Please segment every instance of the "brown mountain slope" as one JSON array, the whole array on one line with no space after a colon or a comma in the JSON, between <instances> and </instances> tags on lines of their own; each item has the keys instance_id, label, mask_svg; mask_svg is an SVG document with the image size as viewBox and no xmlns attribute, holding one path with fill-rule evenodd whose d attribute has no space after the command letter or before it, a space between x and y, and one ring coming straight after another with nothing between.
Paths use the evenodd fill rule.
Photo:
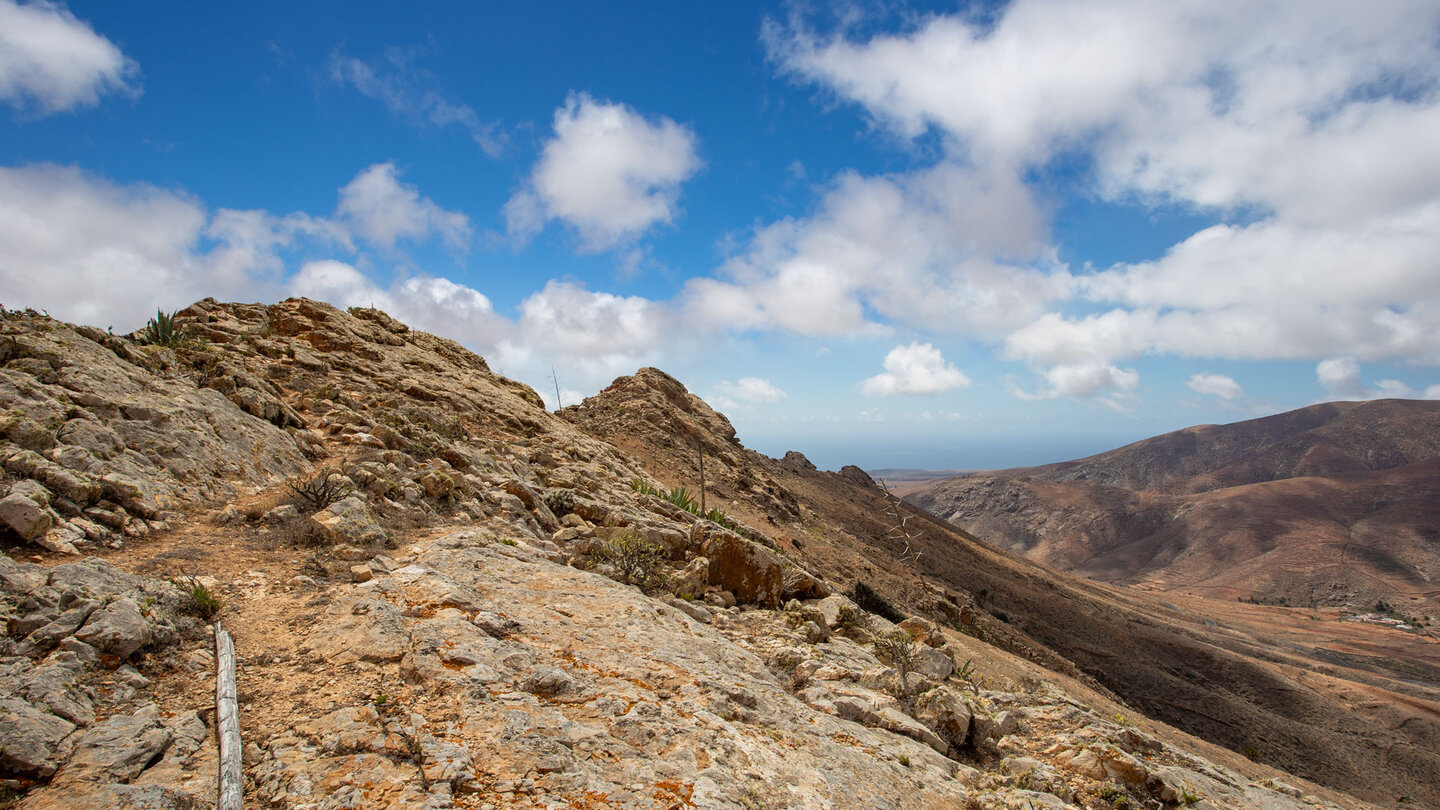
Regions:
<instances>
[{"instance_id":1,"label":"brown mountain slope","mask_svg":"<svg viewBox=\"0 0 1440 810\"><path fill-rule=\"evenodd\" d=\"M1224 598L1249 598L1294 604L1369 607L1382 598L1412 615L1440 614L1440 403L1388 400L1368 403L1336 403L1227 426L1191 428L1074 462L963 476L932 483L909 495L908 500L964 529L1039 562L1111 582L1141 582Z\"/></svg>"},{"instance_id":2,"label":"brown mountain slope","mask_svg":"<svg viewBox=\"0 0 1440 810\"><path fill-rule=\"evenodd\" d=\"M1387 400L1360 402L1336 402L1320 404L1272 416L1225 425L1206 425L1183 429L1079 460L994 473L1008 477L1029 477L1057 481L1085 481L1135 490L1181 493L1194 492L1301 476L1319 476L1391 468L1440 457L1440 401Z\"/></svg>"},{"instance_id":3,"label":"brown mountain slope","mask_svg":"<svg viewBox=\"0 0 1440 810\"><path fill-rule=\"evenodd\" d=\"M1351 789L1371 799L1417 796L1439 803L1440 742L1440 681L1390 691L1396 684L1345 670L1231 626L1217 626L1139 593L1102 585L1040 568L927 515L912 513L910 551L896 534L885 495L851 467L837 474L818 471L796 452L776 461L739 447L727 422L664 373L649 368L562 412L563 417L632 454L667 485L699 489L699 447L704 447L708 504L768 529L788 555L835 583L869 582L907 609L957 621L970 631L1063 670L1072 665L1144 712L1235 750L1254 748L1262 759L1321 782ZM1359 678L1378 698L1363 705L1345 705L1306 683L1321 667L1342 681ZM681 402L678 415L666 410ZM1069 662L1053 662L1055 652Z\"/></svg>"}]
</instances>

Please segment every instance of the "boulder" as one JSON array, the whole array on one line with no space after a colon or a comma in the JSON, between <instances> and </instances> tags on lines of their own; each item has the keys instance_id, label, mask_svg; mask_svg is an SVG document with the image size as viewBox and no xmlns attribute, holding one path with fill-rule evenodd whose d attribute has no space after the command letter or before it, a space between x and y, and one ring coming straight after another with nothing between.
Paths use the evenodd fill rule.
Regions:
<instances>
[{"instance_id":1,"label":"boulder","mask_svg":"<svg viewBox=\"0 0 1440 810\"><path fill-rule=\"evenodd\" d=\"M123 660L149 642L152 637L152 628L141 613L139 606L132 598L119 599L93 612L80 630L75 633L75 637L102 652Z\"/></svg>"},{"instance_id":2,"label":"boulder","mask_svg":"<svg viewBox=\"0 0 1440 810\"><path fill-rule=\"evenodd\" d=\"M764 607L775 608L781 604L784 587L784 566L780 557L774 552L706 521L698 521L692 533L692 543L699 546L701 554L709 560L708 583L732 592L739 602L757 604Z\"/></svg>"},{"instance_id":3,"label":"boulder","mask_svg":"<svg viewBox=\"0 0 1440 810\"><path fill-rule=\"evenodd\" d=\"M932 647L942 647L946 644L946 640L939 628L934 622L922 617L915 616L906 619L899 624L900 628L908 632L916 641Z\"/></svg>"},{"instance_id":4,"label":"boulder","mask_svg":"<svg viewBox=\"0 0 1440 810\"><path fill-rule=\"evenodd\" d=\"M915 649L916 659L913 667L914 671L934 680L942 681L949 677L954 671L955 667L953 659L946 652L927 646L921 646L917 645Z\"/></svg>"},{"instance_id":5,"label":"boulder","mask_svg":"<svg viewBox=\"0 0 1440 810\"><path fill-rule=\"evenodd\" d=\"M806 606L818 610L824 617L826 624L833 629L839 626L842 609L848 608L850 615L859 616L862 612L854 602L847 597L839 594L833 594L818 600L808 602Z\"/></svg>"},{"instance_id":6,"label":"boulder","mask_svg":"<svg viewBox=\"0 0 1440 810\"><path fill-rule=\"evenodd\" d=\"M351 495L312 515L310 519L313 527L324 540L334 545L349 544L371 547L385 545L389 539L387 534L370 511L362 498L357 495Z\"/></svg>"},{"instance_id":7,"label":"boulder","mask_svg":"<svg viewBox=\"0 0 1440 810\"><path fill-rule=\"evenodd\" d=\"M937 686L917 696L914 703L916 719L944 740L954 749L962 748L968 740L972 718L972 712L968 704L953 690L943 686Z\"/></svg>"},{"instance_id":8,"label":"boulder","mask_svg":"<svg viewBox=\"0 0 1440 810\"><path fill-rule=\"evenodd\" d=\"M43 537L53 524L53 518L49 511L24 494L14 492L0 500L0 523L9 528L26 541L33 541Z\"/></svg>"},{"instance_id":9,"label":"boulder","mask_svg":"<svg viewBox=\"0 0 1440 810\"><path fill-rule=\"evenodd\" d=\"M171 733L160 721L154 707L135 715L113 717L86 731L76 744L73 754L61 775L64 781L107 781L130 782L159 757L171 739Z\"/></svg>"},{"instance_id":10,"label":"boulder","mask_svg":"<svg viewBox=\"0 0 1440 810\"><path fill-rule=\"evenodd\" d=\"M36 778L46 778L54 774L68 753L64 744L67 738L76 728L75 724L33 706L24 700L13 698L0 698L0 740L6 741L0 749L0 770Z\"/></svg>"},{"instance_id":11,"label":"boulder","mask_svg":"<svg viewBox=\"0 0 1440 810\"><path fill-rule=\"evenodd\" d=\"M948 750L948 743L916 719L892 707L885 707L878 710L879 721L878 726L893 733L910 738L929 746L938 753L945 754Z\"/></svg>"},{"instance_id":12,"label":"boulder","mask_svg":"<svg viewBox=\"0 0 1440 810\"><path fill-rule=\"evenodd\" d=\"M1097 780L1112 780L1132 790L1144 791L1151 776L1145 765L1138 759L1116 748L1106 745L1067 748L1057 754L1054 761L1059 768Z\"/></svg>"}]
</instances>

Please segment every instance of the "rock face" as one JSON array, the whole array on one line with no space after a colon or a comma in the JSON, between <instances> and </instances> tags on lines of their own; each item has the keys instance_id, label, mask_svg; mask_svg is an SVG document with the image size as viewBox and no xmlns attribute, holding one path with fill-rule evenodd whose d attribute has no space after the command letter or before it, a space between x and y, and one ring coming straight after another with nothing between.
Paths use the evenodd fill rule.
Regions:
<instances>
[{"instance_id":1,"label":"rock face","mask_svg":"<svg viewBox=\"0 0 1440 810\"><path fill-rule=\"evenodd\" d=\"M116 406L116 418L67 415L63 442L32 416L7 428L11 496L48 511L53 525L32 542L10 529L17 557L0 557L0 697L4 784L26 791L23 808L207 807L214 787L214 742L206 727L214 670L196 586L218 591L239 653L247 803L272 808L618 807L669 808L1109 806L1155 804L1200 773L1216 781L1211 806L1333 806L1309 785L1289 793L1193 755L1184 737L1164 727L1165 743L1114 719L1124 707L1061 655L981 608L972 593L983 588L1020 622L1061 619L1076 648L1122 652L1116 671L1142 685L1147 648L1200 669L1208 664L1172 630L1102 601L1079 584L971 544L960 534L916 518L915 557L894 541L882 492L853 473L823 473L798 456L770 460L741 447L729 422L664 373L647 369L557 416L527 387L491 373L482 359L450 341L412 331L382 313L296 299L269 306L200 302L176 316L192 340L170 351L32 318L28 328L42 335L71 334L99 348L84 360L182 389L177 401L214 405L203 421L165 396ZM865 580L901 610L919 662L904 678L878 659L871 634L896 628L843 596ZM2 369L32 394L76 374L26 353ZM137 540L97 561L37 554L40 564L15 562L46 538L83 549L118 537ZM203 573L180 587L147 577L180 561ZM127 421L144 421L154 457L136 449ZM227 472L222 451L265 454ZM1137 770L1122 782L1103 764L1135 761ZM703 511L672 490L706 488ZM1099 770L1076 753L1111 746ZM1236 706L1214 699L1205 711L1230 717ZM1216 655L1228 673L1244 675L1243 663ZM191 454L220 468L187 466Z\"/></svg>"},{"instance_id":2,"label":"rock face","mask_svg":"<svg viewBox=\"0 0 1440 810\"><path fill-rule=\"evenodd\" d=\"M190 807L204 796L172 788L139 788L131 784L165 758L177 768L190 763L206 730L203 723L186 726L183 718L163 721L143 692L150 682L125 665L147 644L154 655L172 649L183 636L200 636L199 624L180 612L184 596L170 583L141 580L95 558L51 567L19 563L0 553L0 612L8 617L9 639L0 642L0 775L23 784L49 781L54 791L30 798L24 806L77 808ZM108 687L123 669L131 672L119 688ZM189 742L172 744L180 736Z\"/></svg>"},{"instance_id":3,"label":"rock face","mask_svg":"<svg viewBox=\"0 0 1440 810\"><path fill-rule=\"evenodd\" d=\"M140 346L89 327L74 327L39 316L0 320L0 463L16 482L0 503L0 523L18 536L55 551L73 552L86 545L110 545L150 531L163 511L236 495L235 484L264 484L299 472L305 464L298 443L278 427L255 419L214 389L197 387L172 351Z\"/></svg>"}]
</instances>

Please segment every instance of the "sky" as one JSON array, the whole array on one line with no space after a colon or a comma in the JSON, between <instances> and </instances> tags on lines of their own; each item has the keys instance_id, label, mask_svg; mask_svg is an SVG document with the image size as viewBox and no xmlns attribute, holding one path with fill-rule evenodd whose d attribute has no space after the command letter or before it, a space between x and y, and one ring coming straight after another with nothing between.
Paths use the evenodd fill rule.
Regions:
<instances>
[{"instance_id":1,"label":"sky","mask_svg":"<svg viewBox=\"0 0 1440 810\"><path fill-rule=\"evenodd\" d=\"M1335 399L1440 398L1440 5L1431 0L1173 0L1019 0L969 3L537 2L142 4L0 0L0 303L125 333L198 299L274 302L294 295L385 310L415 327L462 341L501 372L568 406L643 366L659 366L731 418L746 445L773 456L800 449L821 467L992 469L1075 458L1188 425L1231 422Z\"/></svg>"}]
</instances>

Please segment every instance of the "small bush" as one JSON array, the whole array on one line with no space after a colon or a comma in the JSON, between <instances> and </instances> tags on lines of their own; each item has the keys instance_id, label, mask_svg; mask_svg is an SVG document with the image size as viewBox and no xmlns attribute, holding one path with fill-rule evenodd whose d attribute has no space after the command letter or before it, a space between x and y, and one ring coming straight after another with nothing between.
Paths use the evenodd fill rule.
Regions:
<instances>
[{"instance_id":1,"label":"small bush","mask_svg":"<svg viewBox=\"0 0 1440 810\"><path fill-rule=\"evenodd\" d=\"M903 621L905 617L885 599L866 583L858 580L850 596L853 601L862 609L896 623Z\"/></svg>"},{"instance_id":2,"label":"small bush","mask_svg":"<svg viewBox=\"0 0 1440 810\"><path fill-rule=\"evenodd\" d=\"M213 620L219 613L223 607L223 602L207 586L196 579L192 578L180 584L185 593L184 609L193 615L207 622Z\"/></svg>"},{"instance_id":3,"label":"small bush","mask_svg":"<svg viewBox=\"0 0 1440 810\"><path fill-rule=\"evenodd\" d=\"M919 651L913 638L905 630L898 630L873 637L872 642L878 655L897 670L899 681L897 698L903 703L908 703L910 696L908 677L919 659Z\"/></svg>"},{"instance_id":4,"label":"small bush","mask_svg":"<svg viewBox=\"0 0 1440 810\"><path fill-rule=\"evenodd\" d=\"M312 513L319 512L352 493L351 485L343 477L333 470L322 470L309 478L303 478L291 481L286 485L293 498L296 506L307 512Z\"/></svg>"},{"instance_id":5,"label":"small bush","mask_svg":"<svg viewBox=\"0 0 1440 810\"><path fill-rule=\"evenodd\" d=\"M631 489L639 493L661 498L665 498L665 493L645 480L638 478L634 478L631 482Z\"/></svg>"},{"instance_id":6,"label":"small bush","mask_svg":"<svg viewBox=\"0 0 1440 810\"><path fill-rule=\"evenodd\" d=\"M567 489L550 489L545 492L541 499L557 518L569 514L574 511L576 501L574 491Z\"/></svg>"},{"instance_id":7,"label":"small bush","mask_svg":"<svg viewBox=\"0 0 1440 810\"><path fill-rule=\"evenodd\" d=\"M702 517L725 528L738 533L740 527L721 510L717 508L712 508Z\"/></svg>"},{"instance_id":8,"label":"small bush","mask_svg":"<svg viewBox=\"0 0 1440 810\"><path fill-rule=\"evenodd\" d=\"M621 537L599 541L591 552L593 558L614 568L620 580L648 591L662 588L669 578L665 564L668 554L661 543L628 534Z\"/></svg>"}]
</instances>

